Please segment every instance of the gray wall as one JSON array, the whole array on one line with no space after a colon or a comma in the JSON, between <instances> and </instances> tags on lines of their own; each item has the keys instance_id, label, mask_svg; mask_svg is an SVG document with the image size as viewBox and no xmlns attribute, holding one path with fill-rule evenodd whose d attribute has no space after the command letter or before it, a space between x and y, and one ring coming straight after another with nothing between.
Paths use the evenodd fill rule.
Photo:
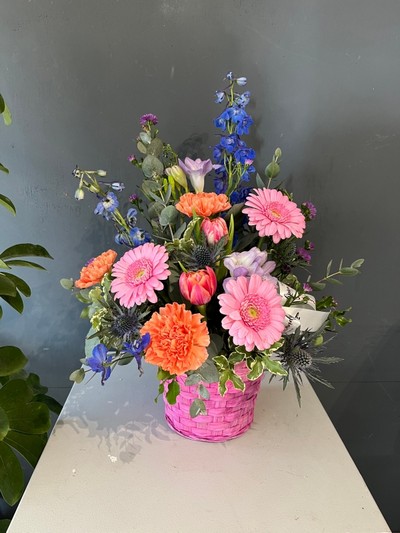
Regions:
<instances>
[{"instance_id":1,"label":"gray wall","mask_svg":"<svg viewBox=\"0 0 400 533\"><path fill-rule=\"evenodd\" d=\"M348 279L345 288L335 292L341 307L353 305L353 323L331 344L331 353L345 357L345 361L325 374L335 382L335 392L316 389L391 526L400 530L400 514L396 503L400 487L400 366L397 347L400 339L397 276L399 262L398 155L399 151L400 9L399 1L258 0L211 1L177 0L2 0L0 11L0 89L13 111L14 126L0 129L1 161L11 169L11 177L2 176L1 191L16 200L18 219L1 213L1 249L15 242L40 242L55 256L46 273L28 273L34 293L22 318L10 311L2 322L1 341L16 342L31 356L31 366L61 399L65 395L69 372L77 366L87 325L78 319L80 305L59 287L59 277L77 276L83 262L112 244L112 229L92 214L95 199L79 204L73 198L75 186L71 172L77 162L82 168L104 168L133 190L139 175L127 164L127 155L133 152L138 118L144 111L158 114L163 137L177 147L185 140L208 156L214 140L212 120L218 109L212 98L227 70L247 76L254 99L250 110L257 122L249 143L257 148L260 171L278 144L284 152L283 172L299 200L310 199L318 206L319 217L309 237L316 243L314 269L322 274L329 259L367 259L362 277Z\"/></svg>"}]
</instances>

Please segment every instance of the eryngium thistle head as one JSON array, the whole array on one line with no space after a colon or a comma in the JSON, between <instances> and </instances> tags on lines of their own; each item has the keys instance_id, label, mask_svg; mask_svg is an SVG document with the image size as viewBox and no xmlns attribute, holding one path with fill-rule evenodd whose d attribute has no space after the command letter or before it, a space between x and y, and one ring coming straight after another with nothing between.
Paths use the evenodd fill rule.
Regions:
<instances>
[{"instance_id":1,"label":"eryngium thistle head","mask_svg":"<svg viewBox=\"0 0 400 533\"><path fill-rule=\"evenodd\" d=\"M193 252L193 258L196 263L197 268L200 269L204 269L205 267L210 265L212 259L212 255L210 249L206 246L198 245L194 247Z\"/></svg>"},{"instance_id":2,"label":"eryngium thistle head","mask_svg":"<svg viewBox=\"0 0 400 533\"><path fill-rule=\"evenodd\" d=\"M301 370L305 369L311 366L313 361L311 355L305 350L301 348L297 347L287 356L286 355L286 360L289 366L293 366Z\"/></svg>"},{"instance_id":3,"label":"eryngium thistle head","mask_svg":"<svg viewBox=\"0 0 400 533\"><path fill-rule=\"evenodd\" d=\"M124 314L126 315L117 316L114 321L111 327L111 333L116 336L121 337L130 333L137 330L139 324L136 315L131 315Z\"/></svg>"}]
</instances>

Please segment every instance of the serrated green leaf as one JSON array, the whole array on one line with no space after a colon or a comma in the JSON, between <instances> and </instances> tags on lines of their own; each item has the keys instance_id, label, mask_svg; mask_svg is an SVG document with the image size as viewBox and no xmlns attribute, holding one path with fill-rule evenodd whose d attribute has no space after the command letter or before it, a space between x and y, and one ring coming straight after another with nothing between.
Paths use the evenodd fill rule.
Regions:
<instances>
[{"instance_id":1,"label":"serrated green leaf","mask_svg":"<svg viewBox=\"0 0 400 533\"><path fill-rule=\"evenodd\" d=\"M233 352L229 355L229 361L231 365L234 365L240 362L245 358L245 354L237 351Z\"/></svg>"},{"instance_id":2,"label":"serrated green leaf","mask_svg":"<svg viewBox=\"0 0 400 533\"><path fill-rule=\"evenodd\" d=\"M22 468L17 457L8 444L4 442L0 442L0 491L5 501L10 505L14 505L19 500L22 495L24 487L24 478Z\"/></svg>"},{"instance_id":3,"label":"serrated green leaf","mask_svg":"<svg viewBox=\"0 0 400 533\"><path fill-rule=\"evenodd\" d=\"M4 260L17 257L42 257L46 258L53 259L46 249L42 246L29 243L22 243L10 247L5 250L0 254L0 258Z\"/></svg>"},{"instance_id":4,"label":"serrated green leaf","mask_svg":"<svg viewBox=\"0 0 400 533\"><path fill-rule=\"evenodd\" d=\"M243 381L238 375L233 372L232 371L230 378L230 380L235 388L239 390L244 391L245 389L245 385Z\"/></svg>"},{"instance_id":5,"label":"serrated green leaf","mask_svg":"<svg viewBox=\"0 0 400 533\"><path fill-rule=\"evenodd\" d=\"M225 394L227 389L226 384L229 379L230 379L232 372L229 370L225 370L221 373L220 374L219 379L219 383L218 387L220 396L224 396Z\"/></svg>"},{"instance_id":6,"label":"serrated green leaf","mask_svg":"<svg viewBox=\"0 0 400 533\"><path fill-rule=\"evenodd\" d=\"M9 198L2 194L0 194L0 205L2 205L4 207L14 215L16 215L16 209L13 203Z\"/></svg>"},{"instance_id":7,"label":"serrated green leaf","mask_svg":"<svg viewBox=\"0 0 400 533\"><path fill-rule=\"evenodd\" d=\"M5 276L5 273L0 273L0 295L13 296L15 296L17 292L15 284L9 279Z\"/></svg>"},{"instance_id":8,"label":"serrated green leaf","mask_svg":"<svg viewBox=\"0 0 400 533\"><path fill-rule=\"evenodd\" d=\"M2 164L0 162L0 171L4 172L8 174L9 174L9 169Z\"/></svg>"},{"instance_id":9,"label":"serrated green leaf","mask_svg":"<svg viewBox=\"0 0 400 533\"><path fill-rule=\"evenodd\" d=\"M31 290L29 286L24 280L17 276L6 271L3 275L7 277L17 288L24 296L29 297L31 296Z\"/></svg>"},{"instance_id":10,"label":"serrated green leaf","mask_svg":"<svg viewBox=\"0 0 400 533\"><path fill-rule=\"evenodd\" d=\"M0 406L0 441L2 441L6 436L9 431L9 422L7 414L4 409Z\"/></svg>"},{"instance_id":11,"label":"serrated green leaf","mask_svg":"<svg viewBox=\"0 0 400 533\"><path fill-rule=\"evenodd\" d=\"M166 394L166 398L168 402L170 405L174 405L176 402L177 396L179 395L180 391L180 387L176 380L172 380L168 385L168 389Z\"/></svg>"},{"instance_id":12,"label":"serrated green leaf","mask_svg":"<svg viewBox=\"0 0 400 533\"><path fill-rule=\"evenodd\" d=\"M189 412L191 417L194 418L200 415L206 415L207 413L205 405L203 400L202 400L198 398L194 400L193 400L192 404L191 404Z\"/></svg>"},{"instance_id":13,"label":"serrated green leaf","mask_svg":"<svg viewBox=\"0 0 400 533\"><path fill-rule=\"evenodd\" d=\"M43 435L36 435L26 434L10 430L4 440L4 441L17 451L34 467L35 467L43 451L47 439L43 438Z\"/></svg>"},{"instance_id":14,"label":"serrated green leaf","mask_svg":"<svg viewBox=\"0 0 400 533\"><path fill-rule=\"evenodd\" d=\"M263 364L261 360L257 358L257 359L251 362L251 369L247 376L248 379L253 381L257 379L263 374L264 368Z\"/></svg>"},{"instance_id":15,"label":"serrated green leaf","mask_svg":"<svg viewBox=\"0 0 400 533\"><path fill-rule=\"evenodd\" d=\"M230 367L229 362L225 355L219 355L212 358L214 362L217 367L218 368L222 370L231 368Z\"/></svg>"},{"instance_id":16,"label":"serrated green leaf","mask_svg":"<svg viewBox=\"0 0 400 533\"><path fill-rule=\"evenodd\" d=\"M208 389L202 384L200 384L198 390L199 394L203 399L207 400L210 398L210 394Z\"/></svg>"},{"instance_id":17,"label":"serrated green leaf","mask_svg":"<svg viewBox=\"0 0 400 533\"><path fill-rule=\"evenodd\" d=\"M289 373L285 370L280 362L276 360L273 360L266 356L262 357L262 362L264 369L268 370L271 374L279 375L281 376L285 376Z\"/></svg>"},{"instance_id":18,"label":"serrated green leaf","mask_svg":"<svg viewBox=\"0 0 400 533\"><path fill-rule=\"evenodd\" d=\"M84 380L85 376L85 372L83 368L81 368L72 372L69 377L70 380L75 382L76 383L80 383Z\"/></svg>"},{"instance_id":19,"label":"serrated green leaf","mask_svg":"<svg viewBox=\"0 0 400 533\"><path fill-rule=\"evenodd\" d=\"M8 376L17 372L23 368L27 364L28 360L21 350L19 348L12 346L2 346L0 349L0 376Z\"/></svg>"}]
</instances>

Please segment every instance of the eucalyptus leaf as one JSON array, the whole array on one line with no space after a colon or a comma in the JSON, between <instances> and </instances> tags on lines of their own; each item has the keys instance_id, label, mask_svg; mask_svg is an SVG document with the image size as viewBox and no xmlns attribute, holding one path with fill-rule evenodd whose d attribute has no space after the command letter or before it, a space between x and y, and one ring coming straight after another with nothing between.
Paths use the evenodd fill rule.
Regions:
<instances>
[{"instance_id":1,"label":"eucalyptus leaf","mask_svg":"<svg viewBox=\"0 0 400 533\"><path fill-rule=\"evenodd\" d=\"M332 278L327 278L325 281L330 284L337 285L342 285L342 282L339 280L335 278L331 277Z\"/></svg>"},{"instance_id":2,"label":"eucalyptus leaf","mask_svg":"<svg viewBox=\"0 0 400 533\"><path fill-rule=\"evenodd\" d=\"M272 161L272 162L268 164L265 170L265 174L269 179L273 179L278 176L278 175L280 171L280 166L274 161Z\"/></svg>"},{"instance_id":3,"label":"eucalyptus leaf","mask_svg":"<svg viewBox=\"0 0 400 533\"><path fill-rule=\"evenodd\" d=\"M149 134L145 132L140 132L139 136L141 140L144 144L150 144L151 140L151 138Z\"/></svg>"},{"instance_id":4,"label":"eucalyptus leaf","mask_svg":"<svg viewBox=\"0 0 400 533\"><path fill-rule=\"evenodd\" d=\"M10 505L14 505L19 500L22 495L24 487L24 478L22 468L17 457L8 444L4 442L0 442L0 491L5 501Z\"/></svg>"},{"instance_id":5,"label":"eucalyptus leaf","mask_svg":"<svg viewBox=\"0 0 400 533\"><path fill-rule=\"evenodd\" d=\"M198 390L199 394L203 399L207 400L210 398L210 394L208 389L203 385L205 384L200 384Z\"/></svg>"},{"instance_id":6,"label":"eucalyptus leaf","mask_svg":"<svg viewBox=\"0 0 400 533\"><path fill-rule=\"evenodd\" d=\"M2 194L0 194L0 205L1 205L11 212L14 216L16 214L16 210L14 205L12 201L9 198Z\"/></svg>"},{"instance_id":7,"label":"eucalyptus leaf","mask_svg":"<svg viewBox=\"0 0 400 533\"><path fill-rule=\"evenodd\" d=\"M330 275L332 263L334 261L331 259L328 264L326 270L326 276L328 277Z\"/></svg>"},{"instance_id":8,"label":"eucalyptus leaf","mask_svg":"<svg viewBox=\"0 0 400 533\"><path fill-rule=\"evenodd\" d=\"M197 373L193 373L193 374L188 375L185 381L185 385L188 386L193 386L197 385L202 381L202 377L201 375Z\"/></svg>"},{"instance_id":9,"label":"eucalyptus leaf","mask_svg":"<svg viewBox=\"0 0 400 533\"><path fill-rule=\"evenodd\" d=\"M200 415L206 415L207 413L205 405L203 400L202 400L198 398L194 400L193 400L192 404L191 404L189 412L191 417L194 418Z\"/></svg>"},{"instance_id":10,"label":"eucalyptus leaf","mask_svg":"<svg viewBox=\"0 0 400 533\"><path fill-rule=\"evenodd\" d=\"M17 372L23 368L27 364L28 360L21 350L14 346L2 346L0 349L0 376L8 376Z\"/></svg>"},{"instance_id":11,"label":"eucalyptus leaf","mask_svg":"<svg viewBox=\"0 0 400 533\"><path fill-rule=\"evenodd\" d=\"M143 154L147 154L147 148L144 143L141 140L137 142L137 147L140 153L141 152Z\"/></svg>"},{"instance_id":12,"label":"eucalyptus leaf","mask_svg":"<svg viewBox=\"0 0 400 533\"><path fill-rule=\"evenodd\" d=\"M340 274L347 276L354 276L358 274L359 274L359 272L356 268L350 267L342 267L340 270Z\"/></svg>"},{"instance_id":13,"label":"eucalyptus leaf","mask_svg":"<svg viewBox=\"0 0 400 533\"><path fill-rule=\"evenodd\" d=\"M91 327L85 339L85 357L88 358L92 356L93 354L93 350L99 343L100 345L100 340L98 336L96 336L97 332L97 330L92 327Z\"/></svg>"},{"instance_id":14,"label":"eucalyptus leaf","mask_svg":"<svg viewBox=\"0 0 400 533\"><path fill-rule=\"evenodd\" d=\"M74 280L71 278L64 278L60 280L60 282L61 286L65 289L70 290L74 287Z\"/></svg>"},{"instance_id":15,"label":"eucalyptus leaf","mask_svg":"<svg viewBox=\"0 0 400 533\"><path fill-rule=\"evenodd\" d=\"M163 149L163 142L158 138L154 138L151 142L149 146L147 148L147 154L152 155L158 158L162 155Z\"/></svg>"},{"instance_id":16,"label":"eucalyptus leaf","mask_svg":"<svg viewBox=\"0 0 400 533\"><path fill-rule=\"evenodd\" d=\"M265 185L262 179L258 173L256 175L256 183L257 187L262 189L265 188Z\"/></svg>"},{"instance_id":17,"label":"eucalyptus leaf","mask_svg":"<svg viewBox=\"0 0 400 533\"><path fill-rule=\"evenodd\" d=\"M309 282L309 284L313 290L323 290L325 288L326 284L321 282Z\"/></svg>"},{"instance_id":18,"label":"eucalyptus leaf","mask_svg":"<svg viewBox=\"0 0 400 533\"><path fill-rule=\"evenodd\" d=\"M163 209L159 216L159 221L161 226L166 226L169 224L173 224L176 220L178 216L178 212L174 205L169 205Z\"/></svg>"},{"instance_id":19,"label":"eucalyptus leaf","mask_svg":"<svg viewBox=\"0 0 400 533\"><path fill-rule=\"evenodd\" d=\"M76 383L80 383L84 380L85 376L85 372L83 368L81 368L72 372L69 377L70 380L75 382Z\"/></svg>"},{"instance_id":20,"label":"eucalyptus leaf","mask_svg":"<svg viewBox=\"0 0 400 533\"><path fill-rule=\"evenodd\" d=\"M164 167L161 161L156 157L152 155L147 155L143 161L142 166L142 170L145 176L149 178L155 175L159 176L163 174Z\"/></svg>"},{"instance_id":21,"label":"eucalyptus leaf","mask_svg":"<svg viewBox=\"0 0 400 533\"><path fill-rule=\"evenodd\" d=\"M357 259L359 260L355 260L351 265L352 268L357 268L361 267L364 262L364 259Z\"/></svg>"},{"instance_id":22,"label":"eucalyptus leaf","mask_svg":"<svg viewBox=\"0 0 400 533\"><path fill-rule=\"evenodd\" d=\"M218 382L219 378L219 374L217 369L212 359L207 359L200 368L199 368L195 371L202 376L203 381L204 381L208 383L213 383Z\"/></svg>"},{"instance_id":23,"label":"eucalyptus leaf","mask_svg":"<svg viewBox=\"0 0 400 533\"><path fill-rule=\"evenodd\" d=\"M174 239L180 239L180 238L184 232L186 228L186 224L185 222L181 224L174 234Z\"/></svg>"}]
</instances>

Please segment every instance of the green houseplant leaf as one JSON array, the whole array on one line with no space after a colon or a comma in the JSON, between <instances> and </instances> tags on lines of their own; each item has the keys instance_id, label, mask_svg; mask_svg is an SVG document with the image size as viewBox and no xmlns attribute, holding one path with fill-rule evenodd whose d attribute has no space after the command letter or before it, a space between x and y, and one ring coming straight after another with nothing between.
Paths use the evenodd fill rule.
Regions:
<instances>
[{"instance_id":1,"label":"green houseplant leaf","mask_svg":"<svg viewBox=\"0 0 400 533\"><path fill-rule=\"evenodd\" d=\"M7 443L0 441L0 491L5 501L10 505L14 505L21 497L24 487L24 481L22 468L18 459L12 449Z\"/></svg>"},{"instance_id":2,"label":"green houseplant leaf","mask_svg":"<svg viewBox=\"0 0 400 533\"><path fill-rule=\"evenodd\" d=\"M9 376L17 372L23 368L26 364L28 360L21 350L14 346L2 346L0 349L0 376Z\"/></svg>"}]
</instances>

